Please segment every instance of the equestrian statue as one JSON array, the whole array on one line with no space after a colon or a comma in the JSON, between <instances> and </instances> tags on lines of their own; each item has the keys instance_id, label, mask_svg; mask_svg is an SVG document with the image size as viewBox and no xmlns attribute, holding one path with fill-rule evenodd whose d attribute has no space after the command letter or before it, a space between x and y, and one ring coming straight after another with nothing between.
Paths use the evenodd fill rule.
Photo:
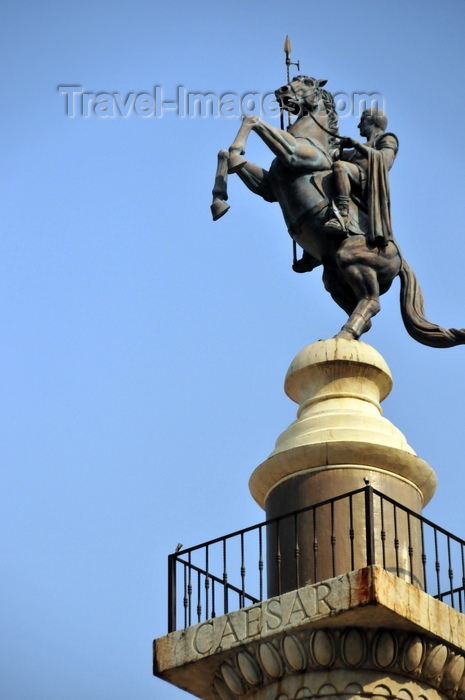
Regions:
<instances>
[{"instance_id":1,"label":"equestrian statue","mask_svg":"<svg viewBox=\"0 0 465 700\"><path fill-rule=\"evenodd\" d=\"M245 116L235 139L228 151L220 150L213 194L212 214L215 221L228 212L227 175L235 172L249 189L267 201L279 203L290 235L303 250L302 258L293 262L295 272L308 272L322 265L324 286L334 300L349 316L336 337L357 339L371 327L372 319L380 309L379 296L387 292L396 276L400 277L400 297L402 318L408 333L420 343L434 347L450 347L465 343L465 329L446 329L430 322L425 317L422 293L414 273L402 256L392 231L388 175L398 152L398 138L387 130L387 116L379 109L367 109L362 114L358 128L365 142L339 136L337 115L333 95L323 88L327 81L299 75L274 92L282 110L297 117L287 129L273 127L256 115ZM253 130L275 155L268 171L244 159L248 137Z\"/></svg>"}]
</instances>

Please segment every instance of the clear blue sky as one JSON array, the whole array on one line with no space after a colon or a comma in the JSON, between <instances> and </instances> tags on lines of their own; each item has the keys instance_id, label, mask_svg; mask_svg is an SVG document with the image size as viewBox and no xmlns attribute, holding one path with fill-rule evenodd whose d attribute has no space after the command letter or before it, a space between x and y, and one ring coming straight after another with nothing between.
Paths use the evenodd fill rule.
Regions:
<instances>
[{"instance_id":1,"label":"clear blue sky","mask_svg":"<svg viewBox=\"0 0 465 700\"><path fill-rule=\"evenodd\" d=\"M166 556L181 541L186 547L263 519L246 486L251 472L272 451L276 437L294 419L295 409L281 389L290 360L306 343L334 335L346 319L323 289L319 272L298 276L291 271L291 245L278 209L249 193L237 178L230 178L230 213L218 223L211 223L209 206L218 149L229 147L239 125L238 117L181 117L171 110L160 117L68 118L58 86L79 85L89 93L149 93L160 85L166 100L174 99L179 84L192 92L270 92L285 82L283 42L287 32L303 73L326 79L331 92L382 92L392 129L399 137L400 151L391 174L393 222L402 250L422 284L429 319L446 326L465 326L463 193L465 189L463 121L465 94L463 81L465 4L460 0L433 3L399 0L389 3L324 1L195 2L33 2L4 0L1 11L2 127L0 298L2 596L1 696L7 700L181 700L186 694L151 677L151 641L166 632ZM440 488L425 514L463 537L465 347L442 351L418 346L402 329L396 281L367 339L385 357L394 375L395 389L384 405L385 413L406 435L412 447L437 470ZM247 156L266 167L272 156L253 134ZM341 120L341 133L358 136L356 115Z\"/></svg>"}]
</instances>

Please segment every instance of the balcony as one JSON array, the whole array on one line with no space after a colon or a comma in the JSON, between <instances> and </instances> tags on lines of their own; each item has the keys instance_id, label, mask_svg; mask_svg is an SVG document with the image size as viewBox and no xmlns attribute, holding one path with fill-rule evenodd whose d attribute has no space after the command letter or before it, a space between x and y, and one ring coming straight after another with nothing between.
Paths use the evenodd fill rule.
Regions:
<instances>
[{"instance_id":1,"label":"balcony","mask_svg":"<svg viewBox=\"0 0 465 700\"><path fill-rule=\"evenodd\" d=\"M257 603L271 597L372 565L377 565L461 612L465 611L465 541L367 485L361 488L314 505L177 552L168 556L169 589L168 598L168 632L172 632Z\"/></svg>"}]
</instances>

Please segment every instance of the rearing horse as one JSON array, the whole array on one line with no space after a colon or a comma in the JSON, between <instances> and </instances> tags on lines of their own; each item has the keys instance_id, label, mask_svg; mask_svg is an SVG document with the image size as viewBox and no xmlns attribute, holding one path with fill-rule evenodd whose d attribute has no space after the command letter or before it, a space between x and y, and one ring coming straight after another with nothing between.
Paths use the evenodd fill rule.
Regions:
<instances>
[{"instance_id":1,"label":"rearing horse","mask_svg":"<svg viewBox=\"0 0 465 700\"><path fill-rule=\"evenodd\" d=\"M228 212L227 173L236 173L251 191L270 202L279 202L291 237L304 249L304 257L293 266L297 272L309 271L322 264L324 286L338 305L347 313L349 318L336 337L357 339L371 327L371 320L380 310L379 296L389 289L397 274L401 282L401 313L407 331L418 342L434 347L449 347L465 343L465 329L446 329L431 323L425 317L421 290L413 272L401 255L395 239L382 246L372 245L367 240L368 213L366 205L359 201L350 201L350 232L344 236L334 236L323 226L333 214L333 187L332 166L339 153L338 120L332 95L322 88L327 81L298 75L287 85L274 93L284 109L299 116L287 131L269 125L256 115L246 116L229 151L220 151L213 195L212 214L215 221ZM244 159L247 140L252 131L256 132L275 155L268 171Z\"/></svg>"}]
</instances>

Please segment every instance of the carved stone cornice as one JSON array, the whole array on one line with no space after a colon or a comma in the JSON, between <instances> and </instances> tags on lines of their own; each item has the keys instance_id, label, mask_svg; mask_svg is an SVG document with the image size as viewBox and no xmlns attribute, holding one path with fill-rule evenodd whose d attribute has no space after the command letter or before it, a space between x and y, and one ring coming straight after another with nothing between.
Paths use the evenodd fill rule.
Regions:
<instances>
[{"instance_id":1,"label":"carved stone cornice","mask_svg":"<svg viewBox=\"0 0 465 700\"><path fill-rule=\"evenodd\" d=\"M254 605L172 633L154 642L154 671L156 675L205 700L301 700L311 697L333 700L337 697L395 697L401 700L465 700L465 615L379 567L372 566L271 598Z\"/></svg>"},{"instance_id":2,"label":"carved stone cornice","mask_svg":"<svg viewBox=\"0 0 465 700\"><path fill-rule=\"evenodd\" d=\"M440 641L416 633L390 629L348 627L340 628L308 629L290 634L274 640L251 644L232 655L220 665L213 681L216 696L222 700L234 700L241 698L292 700L314 697L343 696L372 696L398 697L400 690L404 689L403 698L434 697L433 689L442 696L455 700L465 700L465 654Z\"/></svg>"}]
</instances>

